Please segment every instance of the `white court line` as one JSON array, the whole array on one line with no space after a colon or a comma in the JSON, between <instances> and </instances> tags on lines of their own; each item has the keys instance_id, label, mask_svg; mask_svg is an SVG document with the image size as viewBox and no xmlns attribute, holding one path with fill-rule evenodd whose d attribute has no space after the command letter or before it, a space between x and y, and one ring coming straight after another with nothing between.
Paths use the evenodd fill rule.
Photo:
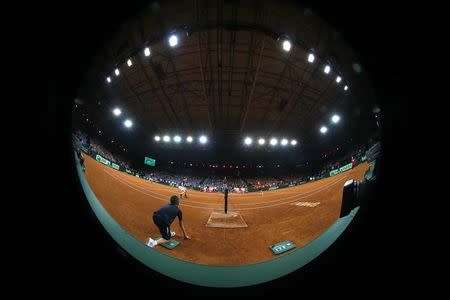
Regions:
<instances>
[{"instance_id":1,"label":"white court line","mask_svg":"<svg viewBox=\"0 0 450 300\"><path fill-rule=\"evenodd\" d=\"M258 207L248 208L234 209L238 211L247 210L258 209L277 206L285 204L289 204L297 201L297 200L306 198L314 194L316 194L329 187L331 186L327 186L320 189L315 190L315 192L305 196L297 198L294 200L288 202L284 202L271 205L262 206ZM159 196L163 196L160 194L155 193L151 194L145 192L135 187L119 177L106 171L105 172L110 176L115 178L121 182L121 183L126 185L137 191L138 191L149 196L151 196L164 201L167 202L167 200L166 196L163 198ZM210 210L214 208L220 208L223 206L207 207L199 206L184 204L183 202L182 206L184 206L203 209ZM338 180L333 183L333 185L336 184L341 181L345 180L347 178L343 178L339 180ZM216 205L213 203L200 203L203 205ZM286 199L281 199L280 201L287 199L285 198ZM261 204L265 204L263 201ZM137 187L141 188L140 186Z\"/></svg>"},{"instance_id":2,"label":"white court line","mask_svg":"<svg viewBox=\"0 0 450 300\"><path fill-rule=\"evenodd\" d=\"M217 192L209 193L190 189L187 191L193 191L201 193L195 196L197 197L203 198L220 197L222 200L224 195ZM313 191L308 191L303 193L299 193L287 191L283 191L283 194L291 195L294 197L298 195L301 195L315 191L316 190L311 190ZM237 193L229 192L229 196L237 197L244 196L248 195L250 193ZM148 187L150 192L155 191L167 191L167 189ZM276 195L277 190L268 190L263 192L268 195ZM164 185L158 182L149 181L139 177L145 183L151 183ZM163 185L170 189L178 190L178 187ZM261 202L262 203L269 203L279 201L278 199L273 201ZM252 205L247 203L241 203L238 205ZM196 203L203 204L203 202L199 202L191 201L192 203ZM136 177L128 174L124 174L134 178ZM123 179L131 183L131 181L126 179L126 177ZM317 182L325 179L321 179L315 182ZM252 193L260 193L258 192L249 192ZM143 188L145 186L138 186ZM111 173L108 171L109 174L113 174ZM288 199L287 197L283 199ZM337 182L333 181L332 183ZM325 185L326 186L329 184Z\"/></svg>"},{"instance_id":3,"label":"white court line","mask_svg":"<svg viewBox=\"0 0 450 300\"><path fill-rule=\"evenodd\" d=\"M315 192L305 196L297 198L294 200L287 202L276 204L263 206L252 208L247 208L235 209L239 211L245 210L258 209L277 206L284 204L288 204L293 203L299 200L299 199L303 199L309 197L314 194L316 194L322 191L323 189L319 190L319 189L315 191ZM335 182L336 185L339 181L342 181L347 178L343 178ZM328 186L324 188L325 189L331 186Z\"/></svg>"},{"instance_id":4,"label":"white court line","mask_svg":"<svg viewBox=\"0 0 450 300\"><path fill-rule=\"evenodd\" d=\"M167 203L167 197L165 196L164 198L160 197L159 198L160 194L155 194L157 195L147 193L141 190L136 188L132 185L128 183L122 179L116 176L117 175L109 174L109 173L105 171L107 174L116 179L121 183L128 186L133 189L144 194L161 200ZM210 210L213 208L209 208L198 206L193 206L185 204L182 204L182 206L192 207L194 208L198 208L203 209ZM216 208L221 208L219 207L213 207Z\"/></svg>"},{"instance_id":5,"label":"white court line","mask_svg":"<svg viewBox=\"0 0 450 300\"><path fill-rule=\"evenodd\" d=\"M217 192L210 193L206 192L198 191L190 189L187 190L189 191L193 191L201 193L201 194L196 195L196 197L205 198L209 198L212 196L219 196L219 198L221 194ZM245 196L249 194L249 193L248 191L247 193L238 193L230 192L229 195L230 196L236 197ZM155 182L143 179L144 178L138 178L144 181L144 183L151 183L163 185L164 184L157 182ZM263 192L270 195L275 195L276 190L268 190ZM156 188L151 188L152 190L165 191L166 191L166 189ZM285 194L291 194L298 195L297 193L293 192L284 191ZM164 185L165 186L169 188L178 189L178 187L176 187ZM128 174L124 174L134 178L136 177ZM126 180L130 183L132 181L128 181L125 177L124 180ZM259 192L249 192L255 194Z\"/></svg>"},{"instance_id":6,"label":"white court line","mask_svg":"<svg viewBox=\"0 0 450 300\"><path fill-rule=\"evenodd\" d=\"M343 180L344 179L339 179L318 188L319 189L304 192L302 193L297 193L291 196L284 198L276 200L270 201L251 203L233 203L233 205L257 205L281 202L290 199L303 195L312 194L316 192L317 191L321 191L329 187L334 185L336 183ZM138 188L160 196L166 196L161 194L159 194L152 191L154 190L149 190L149 189L140 185L135 184L125 179L122 179L132 184ZM193 203L198 204L204 204L206 203L204 202L199 202L191 200L183 200L183 202ZM215 195L207 196L211 198L214 197L219 197L221 198L215 199L212 200L221 200L224 198L217 194ZM114 175L108 171L104 170L106 172L110 174L110 175ZM197 193L196 197L200 196ZM118 178L115 174L114 177ZM211 203L207 203L205 204L210 204Z\"/></svg>"},{"instance_id":7,"label":"white court line","mask_svg":"<svg viewBox=\"0 0 450 300\"><path fill-rule=\"evenodd\" d=\"M232 204L233 206L240 205L257 205L278 202L281 204L286 203L290 203L293 201L289 202L284 202L285 200L294 198L300 195L305 195L307 196L296 198L295 198L296 200L305 198L306 197L310 195L312 195L336 184L339 182L344 180L345 178L341 179L339 179L331 183L321 187L318 189L311 191L297 194L297 195L284 198L278 200L262 202L252 203L236 203ZM165 195L159 194L152 191L148 190L141 186L133 183L131 183L132 185L136 187L140 190L143 189L157 196L162 196L166 197ZM188 203L195 203L203 205L215 205L214 203L210 203L191 201L185 200L182 202L188 201ZM111 176L112 176L121 181L126 181L125 179L121 179L121 178L105 170L103 170L107 173ZM271 207L269 206L263 206L266 207ZM220 199L216 199L214 200L218 200ZM245 210L247 209L243 209L241 210ZM253 208L248 208L251 209Z\"/></svg>"},{"instance_id":8,"label":"white court line","mask_svg":"<svg viewBox=\"0 0 450 300\"><path fill-rule=\"evenodd\" d=\"M278 205L289 204L295 202L300 199L306 198L323 190L331 186L332 185L329 185L316 190L312 194L297 198L296 199L292 201L279 203L271 205L262 206L260 207L249 208L235 209L239 211L244 210L246 210L257 209L269 207L280 206ZM166 201L166 198L158 197L163 195L155 193L151 194L147 193L141 190L134 187L119 177L106 171L105 171L107 174L115 178L121 182L122 183L144 194ZM208 210L212 208L206 208L202 206L197 206L185 204L182 205L185 206L195 208L206 209ZM346 179L347 178L343 178L334 182L333 181L333 185L337 183ZM208 205L216 205L213 203L200 203L203 205L207 204ZM263 202L259 204L267 204ZM143 187L137 186L141 189ZM281 199L280 201L287 199L285 198L286 199Z\"/></svg>"},{"instance_id":9,"label":"white court line","mask_svg":"<svg viewBox=\"0 0 450 300\"><path fill-rule=\"evenodd\" d=\"M334 181L332 181L332 182L322 186L317 189L295 194L291 196L284 198L276 200L262 202L250 203L235 203L232 205L256 205L274 203L280 202L297 197L298 196L310 194L323 190L331 186L340 181L342 181L342 179L338 179ZM151 193L153 193L160 196L164 196L164 195L156 193L149 187L148 188L123 179L131 184L132 184L140 189L142 189ZM220 195L215 194L210 196L206 196L204 197L215 198L219 198L217 199L212 199L215 200L221 200L224 198ZM193 203L200 204L205 204L205 202L199 202L191 200L183 200L183 202ZM114 175L108 171L104 170L106 172L111 175ZM196 194L196 197L199 197L201 195ZM115 174L114 177L118 178ZM177 189L173 187L169 187L175 189Z\"/></svg>"}]
</instances>

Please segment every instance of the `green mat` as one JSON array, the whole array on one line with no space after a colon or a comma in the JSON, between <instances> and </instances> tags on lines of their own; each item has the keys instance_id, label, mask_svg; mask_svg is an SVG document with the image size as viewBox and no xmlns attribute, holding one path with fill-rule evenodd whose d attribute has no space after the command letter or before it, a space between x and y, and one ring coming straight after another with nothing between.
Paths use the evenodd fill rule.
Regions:
<instances>
[{"instance_id":1,"label":"green mat","mask_svg":"<svg viewBox=\"0 0 450 300\"><path fill-rule=\"evenodd\" d=\"M157 244L163 247L171 250L172 249L176 247L180 242L176 240L172 239L170 241L165 243L159 244ZM161 236L157 236L157 237L151 239L157 240L161 238Z\"/></svg>"},{"instance_id":2,"label":"green mat","mask_svg":"<svg viewBox=\"0 0 450 300\"><path fill-rule=\"evenodd\" d=\"M296 246L293 242L289 241L282 241L284 242L280 242L274 245L269 246L273 253L277 255L290 250L296 247Z\"/></svg>"}]
</instances>

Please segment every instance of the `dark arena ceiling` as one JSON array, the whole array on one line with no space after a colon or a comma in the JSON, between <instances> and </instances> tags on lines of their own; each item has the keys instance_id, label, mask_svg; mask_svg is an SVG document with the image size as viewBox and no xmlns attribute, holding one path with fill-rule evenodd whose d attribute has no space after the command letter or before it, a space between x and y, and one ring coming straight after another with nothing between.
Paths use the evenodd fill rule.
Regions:
<instances>
[{"instance_id":1,"label":"dark arena ceiling","mask_svg":"<svg viewBox=\"0 0 450 300\"><path fill-rule=\"evenodd\" d=\"M95 126L111 136L120 135L111 111L118 105L133 121L133 130L140 131L139 142L152 143L154 134L190 134L205 133L217 140L241 139L246 135L269 137L274 135L298 139L300 149L320 143L319 127L330 123L330 118L335 112L342 117L341 139L363 137L367 138L374 125L373 110L376 106L369 80L356 55L340 34L310 10L288 1L195 1L180 1L154 2L123 24L118 32L93 57L92 66L81 85L76 103L83 107L82 114L96 121ZM173 33L179 38L176 47L169 46L168 39ZM282 49L285 39L292 44L289 52ZM314 55L314 62L308 62L309 53ZM330 65L330 74L325 74L324 67ZM150 56L143 52L147 46L150 50ZM114 72L117 67L120 73L117 77ZM335 82L338 75L342 81Z\"/></svg>"}]
</instances>

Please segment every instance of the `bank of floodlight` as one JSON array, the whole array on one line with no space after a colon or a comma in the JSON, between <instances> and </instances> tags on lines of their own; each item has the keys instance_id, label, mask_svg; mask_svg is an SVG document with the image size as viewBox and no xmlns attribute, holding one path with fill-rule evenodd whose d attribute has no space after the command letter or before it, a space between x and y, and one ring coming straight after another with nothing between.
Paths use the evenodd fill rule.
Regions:
<instances>
[{"instance_id":1,"label":"bank of floodlight","mask_svg":"<svg viewBox=\"0 0 450 300\"><path fill-rule=\"evenodd\" d=\"M284 40L283 44L282 45L283 50L287 51L286 52L290 51L291 47L292 46L290 41L288 40Z\"/></svg>"},{"instance_id":2,"label":"bank of floodlight","mask_svg":"<svg viewBox=\"0 0 450 300\"><path fill-rule=\"evenodd\" d=\"M119 108L116 108L113 110L113 114L116 116L120 116L122 112Z\"/></svg>"},{"instance_id":3,"label":"bank of floodlight","mask_svg":"<svg viewBox=\"0 0 450 300\"><path fill-rule=\"evenodd\" d=\"M128 119L124 121L124 125L127 129L128 128L132 127L133 124L131 120Z\"/></svg>"},{"instance_id":4,"label":"bank of floodlight","mask_svg":"<svg viewBox=\"0 0 450 300\"><path fill-rule=\"evenodd\" d=\"M173 34L173 35L170 36L168 42L169 40L169 44L171 47L175 47L178 43L178 38L177 36Z\"/></svg>"},{"instance_id":5,"label":"bank of floodlight","mask_svg":"<svg viewBox=\"0 0 450 300\"><path fill-rule=\"evenodd\" d=\"M335 122L335 124L339 122L340 120L340 116L336 114L334 115L333 115L331 119L334 124Z\"/></svg>"}]
</instances>

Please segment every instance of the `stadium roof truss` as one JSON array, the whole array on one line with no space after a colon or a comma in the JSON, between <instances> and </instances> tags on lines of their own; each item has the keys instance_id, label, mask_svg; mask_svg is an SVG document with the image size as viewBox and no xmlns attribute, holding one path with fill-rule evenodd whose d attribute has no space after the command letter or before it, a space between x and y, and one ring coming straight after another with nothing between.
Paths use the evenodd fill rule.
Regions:
<instances>
[{"instance_id":1,"label":"stadium roof truss","mask_svg":"<svg viewBox=\"0 0 450 300\"><path fill-rule=\"evenodd\" d=\"M367 99L370 95L365 77L352 71L352 64L357 60L353 52L333 29L310 11L282 1L172 1L166 6L151 5L134 19L124 25L116 36L94 59L94 64L79 92L89 106L90 113L104 113L95 105L100 98L105 107L119 105L150 132L206 130L234 134L251 132L268 134L284 132L298 136L305 136L318 128L318 120L327 120L334 111L350 107L357 97ZM169 47L168 38L171 34L177 34L179 42L175 47ZM292 44L290 51L283 51L282 43L287 38ZM331 66L331 74L324 74L323 69L326 64ZM144 47L149 47L152 52L149 56L144 55ZM313 63L307 61L310 52L316 57ZM114 75L115 67L121 71L119 76ZM336 76L342 76L342 82L336 83ZM110 84L104 79L108 76L112 77ZM350 89L344 92L344 85L349 85ZM131 66L126 65L129 58L132 62Z\"/></svg>"}]
</instances>

